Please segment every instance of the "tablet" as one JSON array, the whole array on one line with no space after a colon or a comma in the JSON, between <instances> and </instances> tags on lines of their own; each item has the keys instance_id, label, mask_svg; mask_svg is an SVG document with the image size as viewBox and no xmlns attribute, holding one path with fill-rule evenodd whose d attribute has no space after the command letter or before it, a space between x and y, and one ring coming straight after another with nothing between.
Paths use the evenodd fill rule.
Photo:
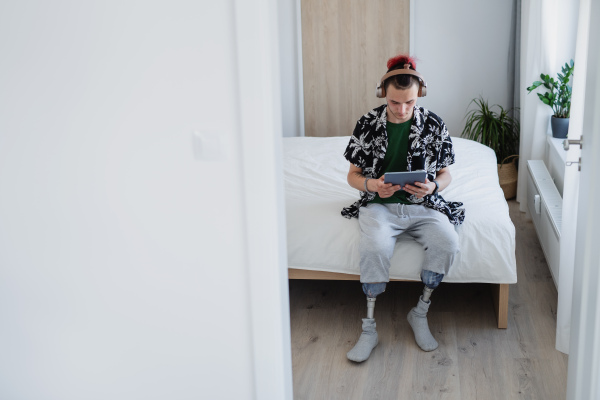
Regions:
<instances>
[{"instance_id":1,"label":"tablet","mask_svg":"<svg viewBox=\"0 0 600 400\"><path fill-rule=\"evenodd\" d=\"M403 187L407 184L414 185L415 182L420 182L424 183L426 179L426 171L413 171L411 172L390 172L384 174L384 183L391 183L395 185L399 185Z\"/></svg>"}]
</instances>

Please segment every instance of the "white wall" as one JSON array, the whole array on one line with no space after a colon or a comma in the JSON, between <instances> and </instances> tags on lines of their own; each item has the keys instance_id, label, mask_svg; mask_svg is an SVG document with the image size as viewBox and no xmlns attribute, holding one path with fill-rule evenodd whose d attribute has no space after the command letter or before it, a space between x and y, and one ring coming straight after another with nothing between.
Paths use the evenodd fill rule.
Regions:
<instances>
[{"instance_id":1,"label":"white wall","mask_svg":"<svg viewBox=\"0 0 600 400\"><path fill-rule=\"evenodd\" d=\"M444 119L452 136L459 136L464 126L463 119L470 101L482 94L491 104L499 104L506 108L512 107L513 59L510 55L510 45L513 8L513 2L502 0L485 1L469 0L448 1L440 0L418 0L413 2L415 6L414 17L414 54L421 61L417 63L419 71L426 77L428 85L428 96L420 100L419 104L434 111ZM285 22L280 22L282 69L282 93L298 93L294 80L290 79L291 69L284 75L284 64L292 65L297 62L297 58L292 62L285 57L297 57L296 37L291 34L296 31L296 26L291 24L291 11L297 17L295 10L296 0L286 0L280 3L280 7L285 9ZM291 122L298 115L297 104L290 99L283 98L283 114ZM295 126L284 123L284 135L289 137ZM387 70L382 64L382 75ZM379 76L373 78L375 83Z\"/></svg>"},{"instance_id":2,"label":"white wall","mask_svg":"<svg viewBox=\"0 0 600 400\"><path fill-rule=\"evenodd\" d=\"M94 1L0 1L0 189L0 399L241 399L253 397L252 353L243 215L240 194L241 179L239 119L232 106L236 68L232 1ZM223 159L194 160L191 134L196 129L220 142Z\"/></svg>"},{"instance_id":3,"label":"white wall","mask_svg":"<svg viewBox=\"0 0 600 400\"><path fill-rule=\"evenodd\" d=\"M421 105L435 112L444 119L452 136L460 136L464 125L464 118L470 101L480 95L487 99L490 105L497 104L509 109L512 105L512 59L510 55L511 23L513 8L513 1L499 0L482 1L472 0L444 1L440 0L417 0L415 4L415 20L414 24L415 44L414 55L419 59L418 68L426 78L428 85L428 96L419 101Z\"/></svg>"},{"instance_id":4,"label":"white wall","mask_svg":"<svg viewBox=\"0 0 600 400\"><path fill-rule=\"evenodd\" d=\"M278 22L280 35L279 38L279 52L281 76L282 129L284 137L303 136L304 132L303 109L303 105L301 101L303 89L300 85L298 76L301 72L301 63L299 55L301 51L300 47L301 27L298 23L299 21L297 9L300 4L300 0L280 0L278 3Z\"/></svg>"}]
</instances>

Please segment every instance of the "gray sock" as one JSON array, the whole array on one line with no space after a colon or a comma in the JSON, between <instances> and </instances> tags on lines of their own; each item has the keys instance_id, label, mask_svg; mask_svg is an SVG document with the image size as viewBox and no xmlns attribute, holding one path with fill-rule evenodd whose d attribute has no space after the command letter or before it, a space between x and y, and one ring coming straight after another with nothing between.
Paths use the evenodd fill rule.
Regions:
<instances>
[{"instance_id":1,"label":"gray sock","mask_svg":"<svg viewBox=\"0 0 600 400\"><path fill-rule=\"evenodd\" d=\"M420 348L425 351L433 351L438 347L438 343L434 338L431 333L428 326L427 317L428 308L431 303L427 303L423 301L421 296L417 305L408 313L407 318L409 323L413 330L416 341Z\"/></svg>"},{"instance_id":2,"label":"gray sock","mask_svg":"<svg viewBox=\"0 0 600 400\"><path fill-rule=\"evenodd\" d=\"M375 319L363 318L363 322L362 327L363 331L360 336L356 344L347 354L347 358L352 361L359 362L367 360L372 350L378 343L378 335L375 328L376 328Z\"/></svg>"}]
</instances>

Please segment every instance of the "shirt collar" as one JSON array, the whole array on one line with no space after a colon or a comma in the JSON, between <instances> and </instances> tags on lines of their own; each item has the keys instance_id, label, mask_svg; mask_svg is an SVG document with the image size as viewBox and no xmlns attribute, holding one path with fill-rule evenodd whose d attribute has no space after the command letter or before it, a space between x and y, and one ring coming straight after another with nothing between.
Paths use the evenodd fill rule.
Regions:
<instances>
[{"instance_id":1,"label":"shirt collar","mask_svg":"<svg viewBox=\"0 0 600 400\"><path fill-rule=\"evenodd\" d=\"M421 108L415 105L414 108L413 119L413 123L418 129L420 133L423 130L424 124L424 114ZM382 125L385 127L387 122L387 104L384 104L380 114L376 116L377 120L377 128Z\"/></svg>"}]
</instances>

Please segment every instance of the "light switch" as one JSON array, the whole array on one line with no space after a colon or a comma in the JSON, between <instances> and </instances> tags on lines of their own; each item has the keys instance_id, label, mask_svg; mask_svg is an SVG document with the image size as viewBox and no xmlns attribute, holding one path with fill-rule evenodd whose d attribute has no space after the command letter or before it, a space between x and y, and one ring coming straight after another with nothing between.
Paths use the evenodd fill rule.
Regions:
<instances>
[{"instance_id":1,"label":"light switch","mask_svg":"<svg viewBox=\"0 0 600 400\"><path fill-rule=\"evenodd\" d=\"M193 139L193 150L195 160L212 161L216 161L222 159L222 141L219 132L211 130L205 131L193 131L192 137Z\"/></svg>"}]
</instances>

